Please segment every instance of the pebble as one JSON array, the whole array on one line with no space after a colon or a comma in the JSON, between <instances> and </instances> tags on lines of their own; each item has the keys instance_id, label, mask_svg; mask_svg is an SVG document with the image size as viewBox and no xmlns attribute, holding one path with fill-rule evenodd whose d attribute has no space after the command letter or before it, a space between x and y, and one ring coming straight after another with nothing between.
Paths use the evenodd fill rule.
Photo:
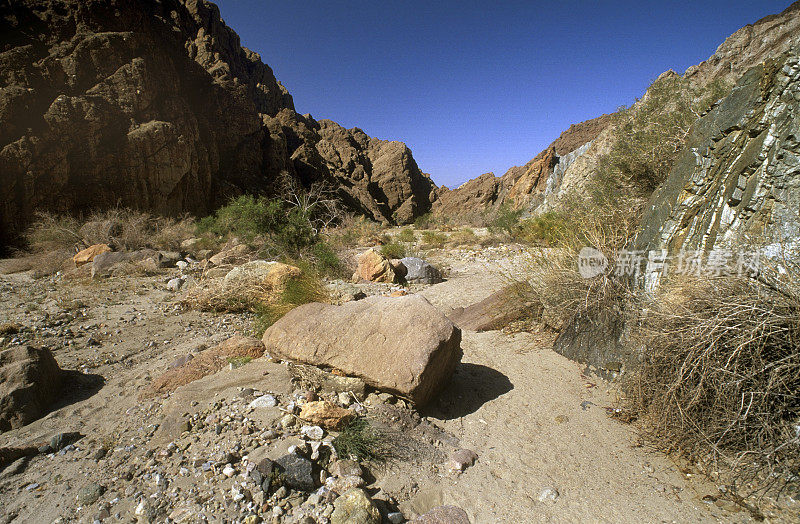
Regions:
<instances>
[{"instance_id":1,"label":"pebble","mask_svg":"<svg viewBox=\"0 0 800 524\"><path fill-rule=\"evenodd\" d=\"M271 395L264 395L257 398L251 402L248 406L250 408L261 408L274 407L278 405L278 403L275 397Z\"/></svg>"},{"instance_id":2,"label":"pebble","mask_svg":"<svg viewBox=\"0 0 800 524\"><path fill-rule=\"evenodd\" d=\"M96 483L91 483L80 490L75 498L80 506L87 506L92 504L100 498L105 491L104 487Z\"/></svg>"},{"instance_id":3,"label":"pebble","mask_svg":"<svg viewBox=\"0 0 800 524\"><path fill-rule=\"evenodd\" d=\"M552 487L546 487L539 493L538 500L541 502L551 502L556 500L560 495L557 489Z\"/></svg>"},{"instance_id":4,"label":"pebble","mask_svg":"<svg viewBox=\"0 0 800 524\"><path fill-rule=\"evenodd\" d=\"M222 472L225 476L230 478L231 477L236 473L236 471L230 464L226 464Z\"/></svg>"}]
</instances>

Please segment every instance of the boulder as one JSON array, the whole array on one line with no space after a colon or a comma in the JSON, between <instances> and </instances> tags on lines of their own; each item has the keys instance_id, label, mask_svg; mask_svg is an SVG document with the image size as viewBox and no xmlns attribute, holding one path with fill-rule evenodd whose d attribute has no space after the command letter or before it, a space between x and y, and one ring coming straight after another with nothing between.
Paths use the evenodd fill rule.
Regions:
<instances>
[{"instance_id":1,"label":"boulder","mask_svg":"<svg viewBox=\"0 0 800 524\"><path fill-rule=\"evenodd\" d=\"M273 261L255 260L234 268L224 276L224 282L226 286L234 287L241 284L251 283L255 283L266 286L278 293L282 292L285 288L287 282L292 279L300 276L301 270L294 266Z\"/></svg>"},{"instance_id":2,"label":"boulder","mask_svg":"<svg viewBox=\"0 0 800 524\"><path fill-rule=\"evenodd\" d=\"M440 271L436 268L424 260L416 257L406 257L400 260L405 269L405 280L410 283L435 284L443 281Z\"/></svg>"},{"instance_id":3,"label":"boulder","mask_svg":"<svg viewBox=\"0 0 800 524\"><path fill-rule=\"evenodd\" d=\"M272 357L339 370L345 374L358 377L375 388L394 393L423 406L446 385L462 356L460 345L462 331L420 295L410 295L404 297L392 298L376 296L338 306L319 303L312 303L300 306L291 311L265 331L263 338L267 351Z\"/></svg>"},{"instance_id":4,"label":"boulder","mask_svg":"<svg viewBox=\"0 0 800 524\"><path fill-rule=\"evenodd\" d=\"M389 259L373 248L369 249L357 257L358 263L356 274L359 279L374 282L392 283L396 281L396 275Z\"/></svg>"},{"instance_id":5,"label":"boulder","mask_svg":"<svg viewBox=\"0 0 800 524\"><path fill-rule=\"evenodd\" d=\"M470 521L465 511L460 507L449 505L445 505L436 507L409 522L416 524L470 524Z\"/></svg>"},{"instance_id":6,"label":"boulder","mask_svg":"<svg viewBox=\"0 0 800 524\"><path fill-rule=\"evenodd\" d=\"M62 378L61 371L49 349L29 346L18 346L0 352L0 431L5 431L25 425L41 417L46 411L50 404L59 397Z\"/></svg>"},{"instance_id":7,"label":"boulder","mask_svg":"<svg viewBox=\"0 0 800 524\"><path fill-rule=\"evenodd\" d=\"M208 261L211 266L217 266L225 264L230 264L244 261L247 257L250 251L247 245L243 244L240 244L224 250L210 257Z\"/></svg>"},{"instance_id":8,"label":"boulder","mask_svg":"<svg viewBox=\"0 0 800 524\"><path fill-rule=\"evenodd\" d=\"M263 343L258 339L242 336L233 336L215 347L204 351L190 359L186 359L183 364L169 369L163 374L153 381L150 387L143 393L141 397L150 397L173 391L179 387L221 370L228 364L228 359L245 357L254 358L262 357L264 350Z\"/></svg>"},{"instance_id":9,"label":"boulder","mask_svg":"<svg viewBox=\"0 0 800 524\"><path fill-rule=\"evenodd\" d=\"M524 284L512 284L498 291L481 301L464 308L460 307L453 310L448 316L460 329L474 331L483 331L500 329L512 322L520 319L530 314L532 306L528 299L529 287Z\"/></svg>"},{"instance_id":10,"label":"boulder","mask_svg":"<svg viewBox=\"0 0 800 524\"><path fill-rule=\"evenodd\" d=\"M110 247L106 244L95 244L80 251L73 256L73 261L76 267L79 267L90 262L99 254L112 251Z\"/></svg>"},{"instance_id":11,"label":"boulder","mask_svg":"<svg viewBox=\"0 0 800 524\"><path fill-rule=\"evenodd\" d=\"M317 425L329 430L337 430L342 428L356 416L351 410L340 407L328 401L314 401L305 403L301 407L300 418L312 424Z\"/></svg>"},{"instance_id":12,"label":"boulder","mask_svg":"<svg viewBox=\"0 0 800 524\"><path fill-rule=\"evenodd\" d=\"M334 510L330 518L332 524L381 524L381 513L364 491L358 488L352 488L346 492L334 502Z\"/></svg>"},{"instance_id":13,"label":"boulder","mask_svg":"<svg viewBox=\"0 0 800 524\"><path fill-rule=\"evenodd\" d=\"M142 263L146 261L151 261L150 265L152 270L155 270L160 266L154 259L158 257L158 253L153 250L147 249L133 251L103 252L95 256L92 261L91 276L94 278L109 275L114 268L126 262L133 263Z\"/></svg>"},{"instance_id":14,"label":"boulder","mask_svg":"<svg viewBox=\"0 0 800 524\"><path fill-rule=\"evenodd\" d=\"M303 491L313 491L315 488L315 482L313 472L313 465L309 459L291 453L281 457L275 461L284 478L284 483L291 488Z\"/></svg>"}]
</instances>

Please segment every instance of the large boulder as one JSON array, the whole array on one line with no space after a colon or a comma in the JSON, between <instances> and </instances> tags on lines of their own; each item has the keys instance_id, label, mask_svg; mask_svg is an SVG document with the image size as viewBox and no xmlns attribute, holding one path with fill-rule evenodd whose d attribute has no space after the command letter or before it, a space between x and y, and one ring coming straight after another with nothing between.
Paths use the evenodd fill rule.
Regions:
<instances>
[{"instance_id":1,"label":"large boulder","mask_svg":"<svg viewBox=\"0 0 800 524\"><path fill-rule=\"evenodd\" d=\"M396 281L396 275L390 260L374 248L371 248L366 251L357 257L358 265L356 276L360 279L373 282L377 282L392 283Z\"/></svg>"},{"instance_id":2,"label":"large boulder","mask_svg":"<svg viewBox=\"0 0 800 524\"><path fill-rule=\"evenodd\" d=\"M455 308L448 316L461 330L484 331L501 329L510 323L530 315L533 306L529 300L530 287L523 284L512 284L498 291L481 301L466 307Z\"/></svg>"},{"instance_id":3,"label":"large boulder","mask_svg":"<svg viewBox=\"0 0 800 524\"><path fill-rule=\"evenodd\" d=\"M273 261L257 260L243 264L233 269L225 275L224 280L226 287L235 287L239 285L245 285L253 283L267 287L279 293L283 290L291 279L299 277L301 273L300 269L294 266Z\"/></svg>"},{"instance_id":4,"label":"large boulder","mask_svg":"<svg viewBox=\"0 0 800 524\"><path fill-rule=\"evenodd\" d=\"M443 281L442 275L438 269L423 259L416 257L406 257L400 260L405 269L405 273L404 277L407 282L412 283L435 284Z\"/></svg>"},{"instance_id":5,"label":"large boulder","mask_svg":"<svg viewBox=\"0 0 800 524\"><path fill-rule=\"evenodd\" d=\"M300 306L291 311L266 330L263 339L267 352L273 357L339 370L347 375L358 377L377 389L392 392L413 401L418 405L424 405L446 385L462 356L460 329L418 294L394 298L375 296L337 306L315 303Z\"/></svg>"},{"instance_id":6,"label":"large boulder","mask_svg":"<svg viewBox=\"0 0 800 524\"><path fill-rule=\"evenodd\" d=\"M19 346L0 352L0 431L5 431L25 425L41 417L46 411L50 404L58 398L62 379L61 371L49 349L29 346Z\"/></svg>"}]
</instances>

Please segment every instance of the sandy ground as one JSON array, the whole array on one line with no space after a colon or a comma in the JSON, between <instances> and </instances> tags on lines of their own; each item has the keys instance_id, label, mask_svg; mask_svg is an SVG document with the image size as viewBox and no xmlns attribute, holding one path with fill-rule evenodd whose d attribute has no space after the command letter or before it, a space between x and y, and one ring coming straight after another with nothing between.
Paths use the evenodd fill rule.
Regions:
<instances>
[{"instance_id":1,"label":"sandy ground","mask_svg":"<svg viewBox=\"0 0 800 524\"><path fill-rule=\"evenodd\" d=\"M536 333L463 332L464 361L440 398L421 412L427 432L444 430L429 443L445 452L459 446L474 450L480 458L460 476L445 475L437 465L401 464L376 473L373 489L392 494L407 516L447 502L464 508L474 523L515 522L745 522L751 517L732 503L717 505L701 500L717 489L699 476L685 475L667 456L636 445L634 429L608 417L606 408L614 404L612 387L584 373L582 366L551 351L551 338ZM17 274L0 276L0 320L14 320L30 327L28 338L50 346L63 369L80 370L103 381L74 388L47 416L29 425L0 435L0 447L42 442L62 431L79 431L87 436L69 453L35 457L21 473L0 472L0 522L93 521L96 510L77 507L75 493L91 482L105 481L108 489L104 500L115 500L108 522L132 520L134 507L146 491L154 462L153 455L171 440L195 458L194 444L219 450L235 442L258 456L270 447L236 433L179 441L166 431L171 414L212 409L224 400L234 412L236 392L247 386L289 396L288 378L277 364L255 361L238 370L222 372L180 389L170 399L139 400L138 394L177 357L250 329L250 319L242 315L215 315L178 311L174 296L163 289L167 277L129 277L69 283ZM502 251L462 252L431 255L449 267L449 279L420 292L442 312L476 303L504 285L504 271L486 261L505 253L504 268L514 267L513 253ZM198 474L169 484L193 494L192 481L218 491L216 480ZM266 418L245 423L269 426L281 415L278 411ZM110 458L93 458L98 447L111 447ZM557 492L555 499L539 500L543 492ZM209 521L224 521L212 514Z\"/></svg>"}]
</instances>

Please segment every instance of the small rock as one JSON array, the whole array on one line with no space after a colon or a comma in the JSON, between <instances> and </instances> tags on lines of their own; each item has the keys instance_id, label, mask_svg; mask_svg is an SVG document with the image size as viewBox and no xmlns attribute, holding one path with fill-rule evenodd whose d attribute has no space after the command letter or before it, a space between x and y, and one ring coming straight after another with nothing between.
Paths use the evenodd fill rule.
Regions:
<instances>
[{"instance_id":1,"label":"small rock","mask_svg":"<svg viewBox=\"0 0 800 524\"><path fill-rule=\"evenodd\" d=\"M236 471L230 464L226 464L222 472L225 476L230 478L231 477L236 473Z\"/></svg>"},{"instance_id":2,"label":"small rock","mask_svg":"<svg viewBox=\"0 0 800 524\"><path fill-rule=\"evenodd\" d=\"M342 428L354 418L355 414L350 409L345 409L327 401L314 401L305 403L301 408L300 418L312 424L320 426L330 430L336 430Z\"/></svg>"},{"instance_id":3,"label":"small rock","mask_svg":"<svg viewBox=\"0 0 800 524\"><path fill-rule=\"evenodd\" d=\"M274 407L278 405L277 399L272 395L267 394L259 397L252 401L248 406L250 408L261 408Z\"/></svg>"},{"instance_id":4,"label":"small rock","mask_svg":"<svg viewBox=\"0 0 800 524\"><path fill-rule=\"evenodd\" d=\"M303 426L300 431L301 435L312 440L321 440L324 435L324 431L321 427L317 426Z\"/></svg>"},{"instance_id":5,"label":"small rock","mask_svg":"<svg viewBox=\"0 0 800 524\"><path fill-rule=\"evenodd\" d=\"M361 477L357 476L345 476L341 477L330 477L325 481L325 486L335 493L342 494L350 490L350 489L363 487L365 483Z\"/></svg>"},{"instance_id":6,"label":"small rock","mask_svg":"<svg viewBox=\"0 0 800 524\"><path fill-rule=\"evenodd\" d=\"M557 489L552 487L546 487L539 493L538 500L541 502L552 502L556 500L560 495Z\"/></svg>"},{"instance_id":7,"label":"small rock","mask_svg":"<svg viewBox=\"0 0 800 524\"><path fill-rule=\"evenodd\" d=\"M381 524L381 516L380 512L364 491L358 488L354 488L346 492L334 502L334 510L330 518L331 524Z\"/></svg>"},{"instance_id":8,"label":"small rock","mask_svg":"<svg viewBox=\"0 0 800 524\"><path fill-rule=\"evenodd\" d=\"M392 512L387 514L387 520L392 524L401 524L407 521L406 520L402 512Z\"/></svg>"},{"instance_id":9,"label":"small rock","mask_svg":"<svg viewBox=\"0 0 800 524\"><path fill-rule=\"evenodd\" d=\"M296 423L296 417L290 414L286 414L281 418L280 422L280 426L285 429L287 429L293 427Z\"/></svg>"},{"instance_id":10,"label":"small rock","mask_svg":"<svg viewBox=\"0 0 800 524\"><path fill-rule=\"evenodd\" d=\"M168 291L175 292L179 291L184 284L184 280L180 278L172 278L167 282L166 287Z\"/></svg>"},{"instance_id":11,"label":"small rock","mask_svg":"<svg viewBox=\"0 0 800 524\"><path fill-rule=\"evenodd\" d=\"M352 460L343 459L345 460L338 460L329 466L328 470L332 475L337 477L356 476L362 476L362 468L358 463Z\"/></svg>"},{"instance_id":12,"label":"small rock","mask_svg":"<svg viewBox=\"0 0 800 524\"><path fill-rule=\"evenodd\" d=\"M95 483L91 483L80 490L76 496L76 499L79 505L83 506L87 506L92 504L98 500L102 496L105 491L105 487Z\"/></svg>"},{"instance_id":13,"label":"small rock","mask_svg":"<svg viewBox=\"0 0 800 524\"><path fill-rule=\"evenodd\" d=\"M304 491L311 491L315 489L312 463L307 459L291 453L280 458L275 462L282 471L284 477L285 483L288 487Z\"/></svg>"},{"instance_id":14,"label":"small rock","mask_svg":"<svg viewBox=\"0 0 800 524\"><path fill-rule=\"evenodd\" d=\"M449 462L448 463L448 471L451 473L460 473L470 466L474 464L478 457L474 451L467 449L459 449L453 453Z\"/></svg>"}]
</instances>

